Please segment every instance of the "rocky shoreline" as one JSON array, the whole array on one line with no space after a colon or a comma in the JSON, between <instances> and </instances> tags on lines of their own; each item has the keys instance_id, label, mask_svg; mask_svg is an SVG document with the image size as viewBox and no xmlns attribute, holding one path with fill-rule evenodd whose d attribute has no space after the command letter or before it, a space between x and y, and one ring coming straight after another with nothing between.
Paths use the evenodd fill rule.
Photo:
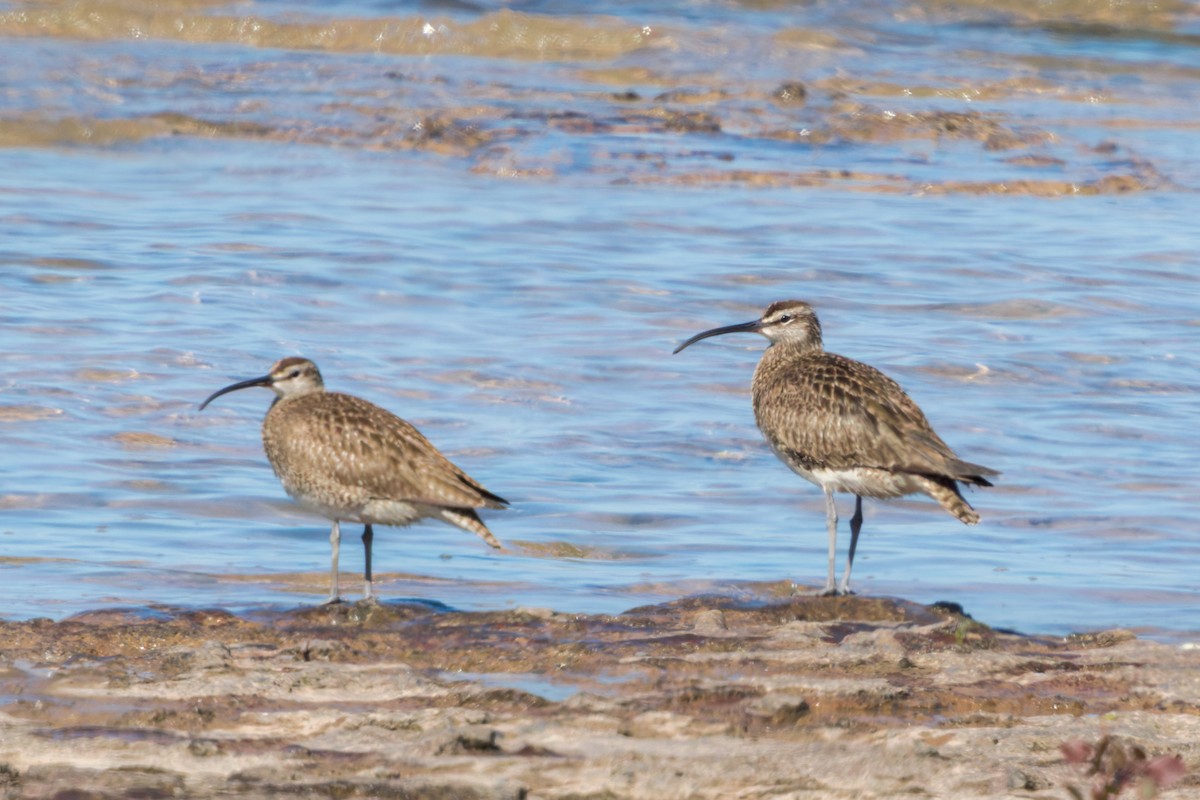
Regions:
<instances>
[{"instance_id":1,"label":"rocky shoreline","mask_svg":"<svg viewBox=\"0 0 1200 800\"><path fill-rule=\"evenodd\" d=\"M1053 639L996 631L952 609L869 597L758 599L700 596L611 616L567 614L541 609L464 613L416 603L319 607L237 616L222 610L145 609L101 610L65 619L0 623L0 796L8 798L323 797L624 799L702 798L1069 797L1070 787L1089 792L1086 764L1068 764L1061 747L1103 743L1127 761L1177 755L1189 771L1162 796L1200 796L1200 649L1141 640L1123 630Z\"/></svg>"}]
</instances>

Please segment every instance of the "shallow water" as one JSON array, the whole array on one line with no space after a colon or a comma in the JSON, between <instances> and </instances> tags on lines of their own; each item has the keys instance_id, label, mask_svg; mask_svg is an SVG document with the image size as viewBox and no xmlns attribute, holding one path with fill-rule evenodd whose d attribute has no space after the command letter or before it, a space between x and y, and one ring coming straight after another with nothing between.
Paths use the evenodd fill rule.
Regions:
<instances>
[{"instance_id":1,"label":"shallow water","mask_svg":"<svg viewBox=\"0 0 1200 800\"><path fill-rule=\"evenodd\" d=\"M1092 4L922 5L721 5L542 7L507 9L346 2L318 7L294 3L142 5L80 2L0 6L0 362L0 614L60 617L100 605L165 603L243 608L311 602L325 591L328 525L290 505L263 458L256 427L270 400L265 391L231 394L200 414L196 404L218 387L263 373L281 355L312 356L333 388L362 395L408 418L457 463L514 506L486 519L509 551L494 553L469 534L433 522L375 537L380 593L473 608L537 605L596 613L702 590L744 591L746 582L823 582L825 538L821 494L777 463L755 431L747 387L763 342L752 337L713 339L672 357L676 344L703 328L751 319L771 300L801 296L817 305L829 349L878 365L902 383L960 455L1003 471L996 488L969 494L985 521L968 529L923 499L868 503L854 582L859 592L958 602L983 622L1044 634L1122 625L1169 637L1200 631L1197 555L1198 302L1196 108L1200 22L1169 4L1136 16L1088 16ZM349 536L342 568L360 566Z\"/></svg>"}]
</instances>

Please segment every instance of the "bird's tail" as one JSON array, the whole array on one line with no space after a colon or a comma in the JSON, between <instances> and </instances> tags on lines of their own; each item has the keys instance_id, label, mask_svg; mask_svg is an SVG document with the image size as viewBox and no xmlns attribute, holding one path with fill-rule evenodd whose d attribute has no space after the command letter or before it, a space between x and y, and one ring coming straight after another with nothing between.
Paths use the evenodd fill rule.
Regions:
<instances>
[{"instance_id":1,"label":"bird's tail","mask_svg":"<svg viewBox=\"0 0 1200 800\"><path fill-rule=\"evenodd\" d=\"M980 516L962 496L956 482L952 479L941 476L934 477L920 476L920 481L925 492L940 504L943 508L965 524L974 524L980 522Z\"/></svg>"},{"instance_id":2,"label":"bird's tail","mask_svg":"<svg viewBox=\"0 0 1200 800\"><path fill-rule=\"evenodd\" d=\"M960 482L986 487L990 487L994 485L986 478L999 476L1000 472L990 468L957 459L951 459L947 465L947 472Z\"/></svg>"},{"instance_id":3,"label":"bird's tail","mask_svg":"<svg viewBox=\"0 0 1200 800\"><path fill-rule=\"evenodd\" d=\"M437 516L443 520L457 527L474 533L480 537L493 548L501 549L502 545L485 525L473 509L465 508L451 508L443 507L438 510Z\"/></svg>"}]
</instances>

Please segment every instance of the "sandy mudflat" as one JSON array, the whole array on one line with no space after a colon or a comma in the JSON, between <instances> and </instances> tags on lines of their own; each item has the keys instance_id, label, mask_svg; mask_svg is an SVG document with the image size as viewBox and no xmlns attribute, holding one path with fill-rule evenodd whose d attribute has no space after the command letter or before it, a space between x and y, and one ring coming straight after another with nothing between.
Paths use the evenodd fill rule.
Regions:
<instances>
[{"instance_id":1,"label":"sandy mudflat","mask_svg":"<svg viewBox=\"0 0 1200 800\"><path fill-rule=\"evenodd\" d=\"M1178 753L1192 772L1163 797L1200 797L1200 649L1144 641L1120 630L1055 641L1001 633L952 612L880 598L770 598L699 597L611 616L582 616L537 609L461 614L414 604L309 608L242 618L220 610L100 610L69 619L0 623L0 796L27 798L281 797L494 798L687 798L1068 797L1066 785L1087 785L1080 766L1065 764L1058 747L1068 740L1098 741L1103 735L1153 756Z\"/></svg>"}]
</instances>

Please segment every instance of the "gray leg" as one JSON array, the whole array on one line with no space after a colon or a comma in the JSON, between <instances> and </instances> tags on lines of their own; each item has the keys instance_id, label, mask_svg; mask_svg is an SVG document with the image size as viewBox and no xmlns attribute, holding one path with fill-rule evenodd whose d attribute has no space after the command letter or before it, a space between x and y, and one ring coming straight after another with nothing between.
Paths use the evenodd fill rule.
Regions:
<instances>
[{"instance_id":1,"label":"gray leg","mask_svg":"<svg viewBox=\"0 0 1200 800\"><path fill-rule=\"evenodd\" d=\"M840 595L850 594L849 585L851 570L863 521L861 496L856 495L855 513L850 521L851 540L849 547L847 566L839 590Z\"/></svg>"},{"instance_id":2,"label":"gray leg","mask_svg":"<svg viewBox=\"0 0 1200 800\"><path fill-rule=\"evenodd\" d=\"M331 552L331 585L330 594L325 603L332 604L341 602L339 591L339 562L340 540L340 526L338 521L334 519L330 534Z\"/></svg>"},{"instance_id":3,"label":"gray leg","mask_svg":"<svg viewBox=\"0 0 1200 800\"><path fill-rule=\"evenodd\" d=\"M374 601L372 589L372 582L373 578L372 569L372 554L373 532L372 525L366 523L362 536L365 558L363 599L369 601Z\"/></svg>"},{"instance_id":4,"label":"gray leg","mask_svg":"<svg viewBox=\"0 0 1200 800\"><path fill-rule=\"evenodd\" d=\"M828 537L828 569L827 580L823 595L836 595L836 545L838 517L832 489L824 488L827 519Z\"/></svg>"}]
</instances>

